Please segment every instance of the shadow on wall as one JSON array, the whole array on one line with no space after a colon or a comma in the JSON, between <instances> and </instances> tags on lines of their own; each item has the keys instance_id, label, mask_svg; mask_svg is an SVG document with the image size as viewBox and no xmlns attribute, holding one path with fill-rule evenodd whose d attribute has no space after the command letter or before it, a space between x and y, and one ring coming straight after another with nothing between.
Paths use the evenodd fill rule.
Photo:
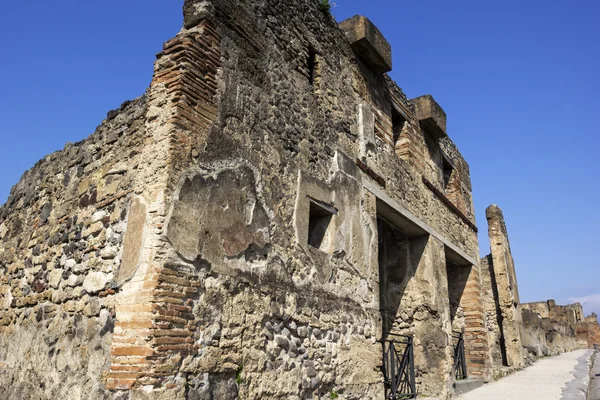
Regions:
<instances>
[{"instance_id":1,"label":"shadow on wall","mask_svg":"<svg viewBox=\"0 0 600 400\"><path fill-rule=\"evenodd\" d=\"M383 219L378 217L379 256L380 282L380 305L383 322L382 339L386 340L391 333L400 333L394 331L399 329L396 323L396 318L408 284L415 274L428 242L428 236L408 237L402 231ZM402 321L410 324L411 321Z\"/></svg>"},{"instance_id":2,"label":"shadow on wall","mask_svg":"<svg viewBox=\"0 0 600 400\"><path fill-rule=\"evenodd\" d=\"M447 260L447 271L448 287L450 311L450 319L451 323L454 323L459 307L460 307L462 298L471 273L472 267L471 265L459 265Z\"/></svg>"},{"instance_id":3,"label":"shadow on wall","mask_svg":"<svg viewBox=\"0 0 600 400\"><path fill-rule=\"evenodd\" d=\"M499 329L500 334L499 339L499 347L501 359L501 366L508 366L508 357L507 355L505 337L504 339L503 319L502 312L500 308L500 301L499 297L498 286L494 270L493 263L492 254L486 256L487 261L487 265L489 269L489 274L491 281L492 292L494 300L496 315L497 324Z\"/></svg>"}]
</instances>

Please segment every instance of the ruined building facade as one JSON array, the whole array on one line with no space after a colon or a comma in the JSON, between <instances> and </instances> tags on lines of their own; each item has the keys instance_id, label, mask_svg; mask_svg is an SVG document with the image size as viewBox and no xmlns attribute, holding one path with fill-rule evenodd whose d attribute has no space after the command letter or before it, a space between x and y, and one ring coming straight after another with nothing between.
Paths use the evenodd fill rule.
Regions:
<instances>
[{"instance_id":1,"label":"ruined building facade","mask_svg":"<svg viewBox=\"0 0 600 400\"><path fill-rule=\"evenodd\" d=\"M507 228L502 211L495 204L486 209L491 254L481 259L480 265L482 280L482 296L486 318L492 367L492 377L497 378L530 364L540 357L553 355L581 348L591 348L600 343L600 327L595 313L585 319L581 304L577 303L563 306L557 305L554 300L531 303L520 303L519 292L515 264L510 247Z\"/></svg>"},{"instance_id":2,"label":"ruined building facade","mask_svg":"<svg viewBox=\"0 0 600 400\"><path fill-rule=\"evenodd\" d=\"M90 138L44 158L23 176L0 211L0 391L6 398L131 399L383 399L389 387L388 362L382 355L391 343L411 343L415 390L422 396L449 397L455 392L457 340L463 342L468 377L489 381L498 369L523 366L527 355L521 341L525 328L505 226L498 209L488 210L492 255L480 262L468 165L446 133L446 114L430 95L409 100L386 74L391 68L391 48L378 29L362 16L338 24L318 1L186 0L184 7L184 28L158 55L148 93L111 112Z\"/></svg>"}]
</instances>

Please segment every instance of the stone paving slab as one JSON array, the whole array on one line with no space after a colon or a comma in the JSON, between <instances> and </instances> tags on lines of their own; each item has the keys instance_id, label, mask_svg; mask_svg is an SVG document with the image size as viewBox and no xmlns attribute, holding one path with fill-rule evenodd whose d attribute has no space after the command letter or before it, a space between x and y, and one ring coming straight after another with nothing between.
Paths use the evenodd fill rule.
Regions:
<instances>
[{"instance_id":1,"label":"stone paving slab","mask_svg":"<svg viewBox=\"0 0 600 400\"><path fill-rule=\"evenodd\" d=\"M500 380L489 384L458 397L459 400L574 400L585 399L585 393L589 384L589 371L593 350L578 350L557 356L540 360L532 366ZM582 392L584 397L579 397Z\"/></svg>"},{"instance_id":2,"label":"stone paving slab","mask_svg":"<svg viewBox=\"0 0 600 400\"><path fill-rule=\"evenodd\" d=\"M590 388L590 372L592 365L594 353L593 350L589 350L577 359L578 363L573 372L573 379L567 383L562 392L563 395L562 400L586 400L588 396L588 392Z\"/></svg>"},{"instance_id":3,"label":"stone paving slab","mask_svg":"<svg viewBox=\"0 0 600 400\"><path fill-rule=\"evenodd\" d=\"M589 400L600 400L600 352L595 353L595 359L594 366L592 370L592 382L591 384Z\"/></svg>"}]
</instances>

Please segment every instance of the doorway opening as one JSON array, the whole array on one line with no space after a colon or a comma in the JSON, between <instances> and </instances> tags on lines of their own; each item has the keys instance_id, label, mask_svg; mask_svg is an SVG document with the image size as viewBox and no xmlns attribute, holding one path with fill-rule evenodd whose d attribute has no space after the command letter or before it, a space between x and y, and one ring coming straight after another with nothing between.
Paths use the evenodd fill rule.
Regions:
<instances>
[{"instance_id":1,"label":"doorway opening","mask_svg":"<svg viewBox=\"0 0 600 400\"><path fill-rule=\"evenodd\" d=\"M397 313L408 282L407 276L409 271L409 254L410 254L408 237L398 228L394 226L382 218L378 218L378 230L379 248L378 253L379 269L380 291L380 310L382 315L383 339L386 339L393 330L397 322Z\"/></svg>"},{"instance_id":2,"label":"doorway opening","mask_svg":"<svg viewBox=\"0 0 600 400\"><path fill-rule=\"evenodd\" d=\"M386 398L393 399L411 399L416 397L416 388L414 358L413 337L406 332L411 325L413 320L407 320L400 317L400 307L408 284L415 272L424 248L421 241L409 238L403 230L379 216L377 221L378 225L378 252L380 295L380 310L382 318L383 372Z\"/></svg>"},{"instance_id":3,"label":"doorway opening","mask_svg":"<svg viewBox=\"0 0 600 400\"><path fill-rule=\"evenodd\" d=\"M462 326L464 326L464 315L458 311L462 308L463 298L465 294L465 290L471 271L471 266L459 265L447 259L446 265L447 273L448 292L450 311L450 319L454 330L458 329Z\"/></svg>"}]
</instances>

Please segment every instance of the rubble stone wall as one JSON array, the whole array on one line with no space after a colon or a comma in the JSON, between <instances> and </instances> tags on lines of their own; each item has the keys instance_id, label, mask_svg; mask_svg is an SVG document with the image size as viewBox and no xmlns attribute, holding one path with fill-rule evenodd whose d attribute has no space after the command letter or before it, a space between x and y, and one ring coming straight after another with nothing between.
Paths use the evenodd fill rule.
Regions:
<instances>
[{"instance_id":1,"label":"rubble stone wall","mask_svg":"<svg viewBox=\"0 0 600 400\"><path fill-rule=\"evenodd\" d=\"M577 328L577 336L580 347L591 348L600 348L600 326L598 323L598 319L597 314L593 313L582 321L578 323Z\"/></svg>"},{"instance_id":2,"label":"rubble stone wall","mask_svg":"<svg viewBox=\"0 0 600 400\"><path fill-rule=\"evenodd\" d=\"M205 293L211 285L228 299L245 286L255 314L239 322L217 312L212 323L206 318L195 318L197 352L182 352L182 367L189 379L205 375L209 381L228 380L230 386L239 372L239 396L262 398L287 398L335 391L351 397L376 398L381 394L381 354L380 280L377 259L377 199L364 185L373 179L355 165L358 158L372 175L384 180L381 190L472 256L478 253L475 231L423 182L422 175L444 192L440 143L427 137L402 92L385 77L374 74L353 51L331 17L309 1L299 1L292 4L218 1L186 3L186 29L191 29L206 15L214 22L221 39L222 64L219 73L217 119L205 142L196 149L198 157L170 179L175 185L166 236L173 247L169 267L198 274L199 296L192 309L212 308L216 304ZM394 317L395 332L415 334L417 382L423 392L445 396L450 393L451 341L445 246L435 238L412 240L406 261L407 273L399 284L403 292ZM298 304L306 293L325 309L329 297L345 304L351 324L339 334L341 342L324 342L325 347L333 346L331 352L317 352L314 346L321 337L298 337L286 324L306 327L310 331L335 331L338 319L322 311L311 319L301 316ZM310 198L337 208L324 246L317 250L306 243ZM408 117L403 133L423 155L419 161L399 158L392 144L392 106L402 108ZM357 123L359 105L367 103L374 115L375 141L368 146L362 143ZM461 169L456 178L472 206L466 167ZM288 393L274 389L272 376L286 376L290 386ZM260 308L253 300L258 286L262 297L272 299ZM356 363L357 372L345 373L341 362ZM271 310L280 307L289 311L283 320ZM222 336L207 341L203 338L214 329ZM467 165L455 151L455 165ZM283 323L282 334L268 327ZM316 61L312 71L308 61L313 55ZM251 333L264 332L265 338L258 338ZM248 307L240 299L236 307ZM296 353L291 342L304 353ZM289 296L278 295L282 288ZM357 370L373 372L365 376Z\"/></svg>"},{"instance_id":3,"label":"rubble stone wall","mask_svg":"<svg viewBox=\"0 0 600 400\"><path fill-rule=\"evenodd\" d=\"M393 334L413 335L418 393L447 399L453 394L453 330L464 331L469 374L487 378L492 367L481 292L483 275L477 262L478 246L468 165L446 134L445 114L430 96L409 100L387 76L377 72L318 1L187 0L184 6L184 28L158 55L148 94L112 113L92 137L46 158L23 177L0 212L1 321L0 350L0 390L37 397L161 399L298 399L332 397L374 399L383 398L382 340ZM383 220L395 228L394 246L386 246L379 231ZM400 257L385 257L389 248L402 248ZM405 119L399 132L398 115Z\"/></svg>"},{"instance_id":4,"label":"rubble stone wall","mask_svg":"<svg viewBox=\"0 0 600 400\"><path fill-rule=\"evenodd\" d=\"M555 300L549 300L545 302L525 303L520 305L523 320L523 324L521 332L523 344L529 361L533 361L537 358L543 356L554 355L580 348L577 338L577 326L582 321L583 309L579 303L564 306L556 305Z\"/></svg>"},{"instance_id":5,"label":"rubble stone wall","mask_svg":"<svg viewBox=\"0 0 600 400\"><path fill-rule=\"evenodd\" d=\"M5 398L40 398L61 397L65 398L104 397L107 393L102 377L108 372L115 322L115 305L117 300L119 266L126 255L123 250L132 197L144 166L143 154L148 138L144 125L148 98L142 97L112 112L91 137L79 143L67 145L64 150L47 156L28 171L13 189L7 202L0 210L0 389Z\"/></svg>"}]
</instances>

